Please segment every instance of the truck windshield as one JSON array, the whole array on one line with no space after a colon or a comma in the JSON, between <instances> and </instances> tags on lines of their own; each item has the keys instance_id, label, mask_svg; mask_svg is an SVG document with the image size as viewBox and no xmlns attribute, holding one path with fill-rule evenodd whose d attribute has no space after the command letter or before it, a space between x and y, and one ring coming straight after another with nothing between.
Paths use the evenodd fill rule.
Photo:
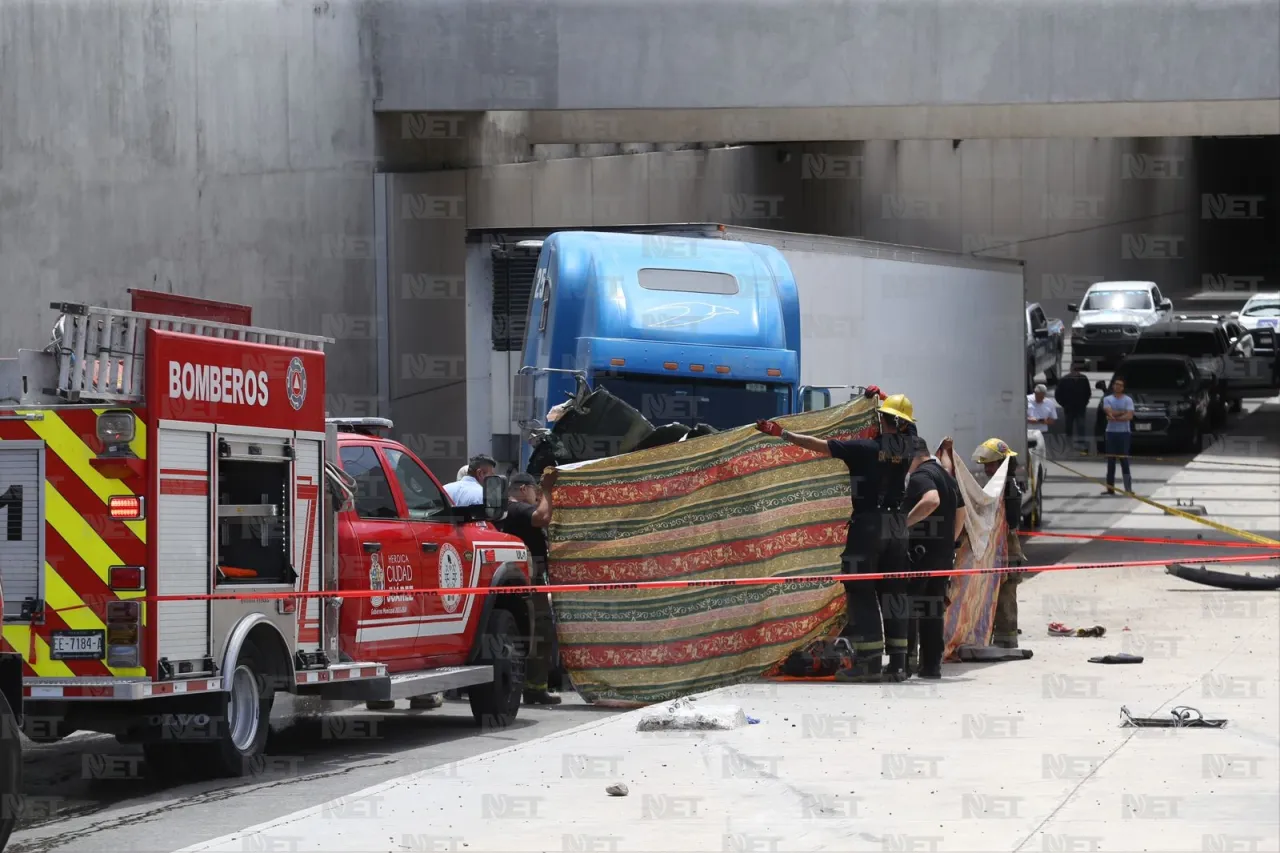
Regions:
<instances>
[{"instance_id":1,"label":"truck windshield","mask_svg":"<svg viewBox=\"0 0 1280 853\"><path fill-rule=\"evenodd\" d=\"M1156 362L1138 362L1123 365L1117 375L1124 379L1127 390L1132 392L1159 391L1189 388L1191 383L1191 375L1184 364Z\"/></svg>"},{"instance_id":2,"label":"truck windshield","mask_svg":"<svg viewBox=\"0 0 1280 853\"><path fill-rule=\"evenodd\" d=\"M1089 293L1086 298L1081 310L1086 311L1125 310L1149 310L1153 307L1150 292L1143 290L1134 290L1114 291L1108 290Z\"/></svg>"},{"instance_id":3,"label":"truck windshield","mask_svg":"<svg viewBox=\"0 0 1280 853\"><path fill-rule=\"evenodd\" d=\"M704 422L720 431L787 414L790 390L789 385L660 377L630 374L596 378L595 387L603 387L635 408L655 426L676 422L692 426Z\"/></svg>"},{"instance_id":4,"label":"truck windshield","mask_svg":"<svg viewBox=\"0 0 1280 853\"><path fill-rule=\"evenodd\" d=\"M1216 336L1207 332L1184 332L1176 335L1141 336L1133 350L1134 354L1154 354L1183 355L1192 357L1218 355L1222 353Z\"/></svg>"},{"instance_id":5,"label":"truck windshield","mask_svg":"<svg viewBox=\"0 0 1280 853\"><path fill-rule=\"evenodd\" d=\"M1271 301L1260 301L1249 306L1243 313L1244 316L1257 317L1280 317L1280 300L1275 300Z\"/></svg>"}]
</instances>

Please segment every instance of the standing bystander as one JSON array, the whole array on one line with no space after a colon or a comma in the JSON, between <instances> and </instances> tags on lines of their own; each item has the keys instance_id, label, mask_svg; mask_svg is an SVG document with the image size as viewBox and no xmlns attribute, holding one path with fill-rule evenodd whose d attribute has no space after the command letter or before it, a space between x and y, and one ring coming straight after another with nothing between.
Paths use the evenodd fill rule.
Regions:
<instances>
[{"instance_id":1,"label":"standing bystander","mask_svg":"<svg viewBox=\"0 0 1280 853\"><path fill-rule=\"evenodd\" d=\"M1083 373L1084 363L1080 361L1073 361L1070 372L1060 379L1055 391L1055 400L1063 408L1066 434L1077 452L1089 453L1092 443L1089 439L1091 432L1087 424L1087 411L1093 392L1087 376Z\"/></svg>"},{"instance_id":2,"label":"standing bystander","mask_svg":"<svg viewBox=\"0 0 1280 853\"><path fill-rule=\"evenodd\" d=\"M1031 429L1045 434L1056 421L1057 405L1054 400L1047 398L1047 387L1043 384L1037 384L1032 395L1028 395L1027 402L1027 425Z\"/></svg>"},{"instance_id":3,"label":"standing bystander","mask_svg":"<svg viewBox=\"0 0 1280 853\"><path fill-rule=\"evenodd\" d=\"M1125 492L1132 493L1132 484L1128 457L1131 449L1131 423L1134 412L1133 400L1125 394L1125 384L1122 378L1116 377L1112 384L1112 393L1103 399L1102 405L1106 419L1105 444L1105 452L1107 456L1106 478L1107 488L1103 495L1115 495L1115 469L1118 460L1121 467Z\"/></svg>"}]
</instances>

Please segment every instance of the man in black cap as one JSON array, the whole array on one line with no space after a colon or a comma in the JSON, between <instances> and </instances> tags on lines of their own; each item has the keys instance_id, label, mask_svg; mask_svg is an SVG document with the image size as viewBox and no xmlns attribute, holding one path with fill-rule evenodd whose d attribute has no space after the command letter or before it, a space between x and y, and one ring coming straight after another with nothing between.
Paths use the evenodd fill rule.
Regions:
<instances>
[{"instance_id":1,"label":"man in black cap","mask_svg":"<svg viewBox=\"0 0 1280 853\"><path fill-rule=\"evenodd\" d=\"M545 532L551 521L552 507L550 495L556 476L555 468L547 468L543 475L541 490L533 477L526 473L516 473L511 477L508 487L509 502L505 517L496 524L502 532L519 537L528 549L532 585L544 585L549 582L547 570L548 544ZM526 673L523 700L525 704L556 705L561 704L561 696L548 690L548 678L553 662L554 627L548 593L538 593L533 596L534 610L534 632L533 643L526 660Z\"/></svg>"},{"instance_id":2,"label":"man in black cap","mask_svg":"<svg viewBox=\"0 0 1280 853\"><path fill-rule=\"evenodd\" d=\"M875 385L865 390L867 399L878 399L879 437L861 440L830 440L789 432L773 421L758 421L757 429L823 456L838 458L848 466L851 487L852 511L842 563L843 574L870 574L906 572L908 531L902 506L911 456L911 430L914 425L912 402L901 394L886 398ZM845 582L848 619L846 634L856 654L852 665L836 673L836 680L856 682L899 682L906 679L908 609L905 579L893 578L874 581ZM887 649L890 664L885 669L883 657Z\"/></svg>"}]
</instances>

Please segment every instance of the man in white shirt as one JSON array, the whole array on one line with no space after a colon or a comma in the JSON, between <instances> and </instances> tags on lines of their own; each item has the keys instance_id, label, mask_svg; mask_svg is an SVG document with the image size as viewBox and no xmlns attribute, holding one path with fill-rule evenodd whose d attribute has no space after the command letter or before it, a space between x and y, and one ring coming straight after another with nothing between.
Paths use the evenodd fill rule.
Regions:
<instances>
[{"instance_id":1,"label":"man in white shirt","mask_svg":"<svg viewBox=\"0 0 1280 853\"><path fill-rule=\"evenodd\" d=\"M1043 384L1037 384L1034 389L1034 393L1027 398L1027 422L1030 429L1048 433L1049 427L1056 421L1057 407L1056 402L1047 398L1047 387Z\"/></svg>"},{"instance_id":2,"label":"man in white shirt","mask_svg":"<svg viewBox=\"0 0 1280 853\"><path fill-rule=\"evenodd\" d=\"M472 457L469 461L466 476L455 482L447 484L444 488L454 506L460 507L482 505L484 502L483 481L496 472L496 461L491 457L482 454Z\"/></svg>"}]
</instances>

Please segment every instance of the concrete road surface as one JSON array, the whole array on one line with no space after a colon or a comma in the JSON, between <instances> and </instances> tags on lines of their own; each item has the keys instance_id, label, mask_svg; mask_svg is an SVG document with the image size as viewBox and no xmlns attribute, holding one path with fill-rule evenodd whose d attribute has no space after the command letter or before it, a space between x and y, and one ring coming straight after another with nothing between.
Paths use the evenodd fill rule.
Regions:
<instances>
[{"instance_id":1,"label":"concrete road surface","mask_svg":"<svg viewBox=\"0 0 1280 853\"><path fill-rule=\"evenodd\" d=\"M514 728L477 733L464 702L423 713L346 710L336 727L282 701L259 776L166 789L148 780L139 751L102 736L81 733L51 746L27 745L25 765L29 811L6 853L169 853L180 849L287 850L688 850L1280 850L1277 832L1279 763L1277 595L1228 597L1168 577L1159 569L1040 574L1021 587L1021 624L1032 661L948 668L944 681L890 687L744 686L735 694L762 725L677 746L635 741L633 720L568 699L559 709L523 708ZM1280 540L1280 401L1252 402L1213 449L1194 464L1134 458L1135 491L1161 499L1195 498L1214 516ZM1195 522L1165 517L1125 498L1102 497L1096 483L1051 469L1042 532L1231 540ZM1192 558L1236 549L1035 537L1024 540L1032 563ZM1227 732L1140 733L1116 728L1120 703L1146 715L1185 703L1233 720ZM606 798L601 780L563 777L565 753L624 754L631 799ZM636 820L645 797L681 793L705 798L713 818L651 827ZM850 797L872 823L796 823L788 810L810 795ZM796 740L800 719L817 714L840 720L847 713L860 718L855 745ZM366 818L339 824L306 811L388 782L385 815L364 814L358 804L338 810ZM716 776L733 755L786 757L785 771L752 782ZM1000 720L1021 727L1015 741L972 741L961 736L961 718ZM479 820L481 798L486 802L542 803L547 820ZM1105 640L1047 638L1048 621L1108 627ZM1143 666L1113 667L1085 664L1088 655L1118 651L1146 652ZM1102 462L1072 458L1066 463L1087 477L1101 477ZM278 824L272 831L237 834L245 827ZM1048 677L1063 695L1046 699ZM424 782L395 781L425 771ZM1259 700L1230 691L1261 691ZM1274 574L1275 564L1251 570Z\"/></svg>"}]
</instances>

